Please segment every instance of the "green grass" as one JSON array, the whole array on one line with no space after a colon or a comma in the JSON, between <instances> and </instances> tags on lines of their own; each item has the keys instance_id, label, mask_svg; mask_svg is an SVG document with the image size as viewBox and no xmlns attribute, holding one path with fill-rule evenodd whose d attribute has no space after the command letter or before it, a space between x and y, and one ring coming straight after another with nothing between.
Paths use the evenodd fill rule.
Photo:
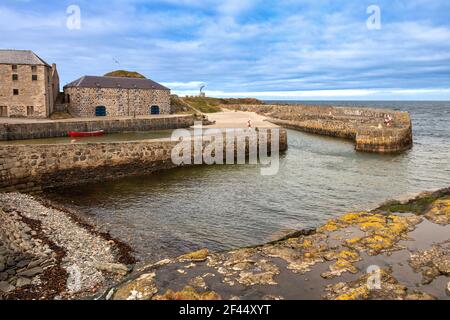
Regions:
<instances>
[{"instance_id":1,"label":"green grass","mask_svg":"<svg viewBox=\"0 0 450 320\"><path fill-rule=\"evenodd\" d=\"M137 72L132 71L120 70L116 70L105 74L104 76L120 77L139 78L145 79L145 76Z\"/></svg>"},{"instance_id":2,"label":"green grass","mask_svg":"<svg viewBox=\"0 0 450 320\"><path fill-rule=\"evenodd\" d=\"M259 100L251 98L238 98L240 99L232 98L218 98L204 97L195 96L191 97L186 97L180 98L186 102L194 108L198 110L203 113L211 113L220 112L221 110L220 105L242 104L263 104L263 102Z\"/></svg>"},{"instance_id":3,"label":"green grass","mask_svg":"<svg viewBox=\"0 0 450 320\"><path fill-rule=\"evenodd\" d=\"M220 104L220 99L201 97L184 97L182 99L194 108L198 110L203 113L214 113L219 112L221 111Z\"/></svg>"},{"instance_id":4,"label":"green grass","mask_svg":"<svg viewBox=\"0 0 450 320\"><path fill-rule=\"evenodd\" d=\"M409 213L409 212L417 214L423 214L427 209L430 205L432 203L438 199L446 199L450 198L450 196L448 195L437 193L433 193L433 194L426 196L421 197L411 200L407 203L403 204L398 201L391 201L383 205L378 209L391 213L397 212L400 213Z\"/></svg>"}]
</instances>

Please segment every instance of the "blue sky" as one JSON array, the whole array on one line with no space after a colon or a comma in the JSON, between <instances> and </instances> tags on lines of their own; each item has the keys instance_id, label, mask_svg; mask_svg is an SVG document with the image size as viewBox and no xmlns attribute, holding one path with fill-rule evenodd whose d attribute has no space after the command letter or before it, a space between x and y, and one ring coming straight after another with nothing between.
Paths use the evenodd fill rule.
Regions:
<instances>
[{"instance_id":1,"label":"blue sky","mask_svg":"<svg viewBox=\"0 0 450 320\"><path fill-rule=\"evenodd\" d=\"M0 5L0 48L32 49L49 63L57 63L62 85L84 75L101 75L111 70L122 69L137 71L171 88L173 92L183 95L197 93L200 85L205 83L207 95L226 97L256 97L265 99L333 100L338 99L365 100L388 99L401 100L450 100L450 0L392 0L388 1L342 0L267 0L263 1L253 0L157 0L153 1L135 0L85 0L75 1L1 0ZM366 25L369 15L366 11L369 5L377 5L381 10L381 30L369 30ZM80 29L67 29L67 8L71 5L79 6L81 13Z\"/></svg>"}]
</instances>

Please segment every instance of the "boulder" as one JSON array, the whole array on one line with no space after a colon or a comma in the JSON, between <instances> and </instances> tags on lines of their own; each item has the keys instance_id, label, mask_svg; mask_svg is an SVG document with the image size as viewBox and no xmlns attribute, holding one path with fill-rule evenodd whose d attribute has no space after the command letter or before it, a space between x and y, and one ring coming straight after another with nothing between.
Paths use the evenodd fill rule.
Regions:
<instances>
[{"instance_id":1,"label":"boulder","mask_svg":"<svg viewBox=\"0 0 450 320\"><path fill-rule=\"evenodd\" d=\"M15 290L15 287L10 284L9 282L5 281L1 281L0 284L0 292L7 293L12 291Z\"/></svg>"},{"instance_id":2,"label":"boulder","mask_svg":"<svg viewBox=\"0 0 450 320\"><path fill-rule=\"evenodd\" d=\"M146 273L148 274L143 274L136 279L127 282L119 286L113 296L113 300L149 300L157 293L157 289L154 282L155 278L155 273Z\"/></svg>"},{"instance_id":3,"label":"boulder","mask_svg":"<svg viewBox=\"0 0 450 320\"><path fill-rule=\"evenodd\" d=\"M19 288L24 286L32 284L31 283L31 279L27 278L25 278L21 277L17 279L16 286L17 287Z\"/></svg>"},{"instance_id":4,"label":"boulder","mask_svg":"<svg viewBox=\"0 0 450 320\"><path fill-rule=\"evenodd\" d=\"M95 264L94 262L94 267L99 270L102 271L119 275L124 276L129 272L129 268L126 265L122 264L109 263L101 262L96 262Z\"/></svg>"},{"instance_id":5,"label":"boulder","mask_svg":"<svg viewBox=\"0 0 450 320\"><path fill-rule=\"evenodd\" d=\"M29 277L33 277L44 272L44 270L40 267L36 267L29 269L18 272L19 277L20 276Z\"/></svg>"}]
</instances>

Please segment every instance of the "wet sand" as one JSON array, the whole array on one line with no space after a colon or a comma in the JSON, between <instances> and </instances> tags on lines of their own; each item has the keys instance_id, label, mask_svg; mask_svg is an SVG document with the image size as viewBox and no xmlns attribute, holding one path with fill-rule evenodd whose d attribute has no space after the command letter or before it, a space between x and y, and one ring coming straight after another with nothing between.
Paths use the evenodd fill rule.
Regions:
<instances>
[{"instance_id":1,"label":"wet sand","mask_svg":"<svg viewBox=\"0 0 450 320\"><path fill-rule=\"evenodd\" d=\"M267 121L266 120L267 118L254 112L224 110L223 112L214 113L210 113L206 114L209 120L217 122L212 125L206 126L209 128L247 128L247 123L250 118L253 127L264 128L273 128L278 126Z\"/></svg>"}]
</instances>

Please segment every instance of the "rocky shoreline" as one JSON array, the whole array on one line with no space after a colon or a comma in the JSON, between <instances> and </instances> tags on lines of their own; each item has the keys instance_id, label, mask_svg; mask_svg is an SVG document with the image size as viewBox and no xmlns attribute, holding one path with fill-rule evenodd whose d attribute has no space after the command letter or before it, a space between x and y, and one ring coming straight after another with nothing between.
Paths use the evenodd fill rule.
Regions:
<instances>
[{"instance_id":1,"label":"rocky shoreline","mask_svg":"<svg viewBox=\"0 0 450 320\"><path fill-rule=\"evenodd\" d=\"M129 272L135 261L130 253L131 249L119 241L112 238L107 234L96 232L94 228L86 224L69 212L57 209L48 202L28 195L16 193L2 193L0 199L0 299L68 299L79 298L94 294L104 286L112 284L119 280Z\"/></svg>"},{"instance_id":2,"label":"rocky shoreline","mask_svg":"<svg viewBox=\"0 0 450 320\"><path fill-rule=\"evenodd\" d=\"M205 249L137 268L130 247L80 220L74 212L38 197L17 193L0 193L0 299L112 299L121 300L240 299L399 299L403 300L434 299L450 299L450 188L434 192L421 194L413 199L388 202L373 210L348 213L313 230L298 231L279 240L258 246L213 253ZM374 275L378 277L379 287L374 289L368 286Z\"/></svg>"}]
</instances>

